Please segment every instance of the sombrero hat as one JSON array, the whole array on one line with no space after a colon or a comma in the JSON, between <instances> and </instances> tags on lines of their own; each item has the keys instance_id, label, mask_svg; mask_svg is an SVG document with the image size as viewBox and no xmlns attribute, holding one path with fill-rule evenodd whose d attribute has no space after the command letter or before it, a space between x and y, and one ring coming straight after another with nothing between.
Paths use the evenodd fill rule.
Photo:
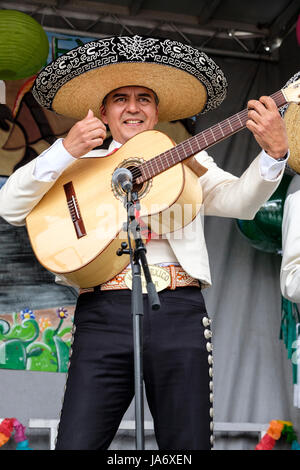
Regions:
<instances>
[{"instance_id":1,"label":"sombrero hat","mask_svg":"<svg viewBox=\"0 0 300 470\"><path fill-rule=\"evenodd\" d=\"M288 160L288 166L294 171L300 175L300 106L295 103L291 103L285 106L281 109L281 113L285 122L287 133L290 152L290 156ZM289 80L283 88L285 88L300 78L300 70Z\"/></svg>"},{"instance_id":2,"label":"sombrero hat","mask_svg":"<svg viewBox=\"0 0 300 470\"><path fill-rule=\"evenodd\" d=\"M226 95L227 84L225 76L215 62L204 53L193 47L174 40L136 36L110 37L90 42L73 49L62 55L45 67L37 76L32 91L34 96L40 105L61 114L77 119L82 119L90 108L99 118L99 108L105 96L114 89L126 86L142 86L153 90L159 98L159 121L171 121L191 117L215 108L222 102Z\"/></svg>"}]
</instances>

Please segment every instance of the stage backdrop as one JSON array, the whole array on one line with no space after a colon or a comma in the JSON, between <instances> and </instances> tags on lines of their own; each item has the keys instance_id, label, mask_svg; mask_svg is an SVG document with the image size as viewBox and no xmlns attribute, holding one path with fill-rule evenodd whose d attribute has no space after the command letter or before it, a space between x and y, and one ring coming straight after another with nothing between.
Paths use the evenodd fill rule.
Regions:
<instances>
[{"instance_id":1,"label":"stage backdrop","mask_svg":"<svg viewBox=\"0 0 300 470\"><path fill-rule=\"evenodd\" d=\"M254 422L267 423L273 419L291 420L299 434L300 428L299 411L293 407L293 389L291 365L284 345L279 338L281 317L281 299L279 285L280 255L257 250L241 235L234 220L211 217L205 219L205 230L212 272L213 288L203 291L212 323L214 350L214 417L216 422ZM56 285L52 274L45 271L34 258L24 227L14 227L1 220L0 227L0 315L1 319L0 354L0 417L15 416L26 426L30 418L59 418L61 403L65 382L64 361L69 344L76 293L73 289ZM39 109L26 87L18 94L25 82L7 82L7 106L1 106L0 123L1 146L0 151L1 182L16 168L32 158L54 141L56 137L64 135L72 125L70 121ZM225 72L229 82L228 97L219 109L198 119L193 127L189 121L190 131L200 131L245 108L248 99L279 90L299 68L299 48L292 34L281 52L280 63L213 57ZM260 151L249 132L245 130L210 149L210 153L221 168L239 176ZM258 439L220 437L216 434L216 448L252 449ZM134 438L131 432L122 432L117 435L111 447L115 449L134 448ZM23 356L17 367L9 353L9 341L14 339ZM147 434L146 448L156 448L152 432ZM134 409L132 404L124 418L134 420ZM57 51L70 47L59 40L56 44ZM151 420L147 404L144 418ZM33 368L44 357L43 365ZM66 43L73 46L73 38Z\"/></svg>"},{"instance_id":2,"label":"stage backdrop","mask_svg":"<svg viewBox=\"0 0 300 470\"><path fill-rule=\"evenodd\" d=\"M0 256L4 258L1 268L0 331L0 369L17 369L59 372L66 372L70 345L70 328L73 318L76 293L74 289L66 287L57 288L54 284L54 276L44 270L35 260L30 246L25 228L9 226L0 218L1 245ZM6 93L6 103L0 103L0 188L11 173L34 158L47 148L59 137L64 137L70 128L76 121L53 113L41 107L32 96L31 91L35 76L14 81L5 81ZM66 51L93 39L72 37L48 33L49 47L48 63ZM193 128L194 120L189 122L160 123L157 128L166 133L175 141L179 142L191 136L187 126ZM111 140L109 130L103 147L107 148ZM66 308L66 317L60 316ZM64 321L64 329L60 328Z\"/></svg>"}]
</instances>

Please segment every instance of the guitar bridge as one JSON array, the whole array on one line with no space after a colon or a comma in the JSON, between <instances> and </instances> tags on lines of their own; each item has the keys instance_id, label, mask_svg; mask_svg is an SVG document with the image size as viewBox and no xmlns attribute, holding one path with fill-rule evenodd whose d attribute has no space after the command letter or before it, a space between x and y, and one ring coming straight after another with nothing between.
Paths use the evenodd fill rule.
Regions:
<instances>
[{"instance_id":1,"label":"guitar bridge","mask_svg":"<svg viewBox=\"0 0 300 470\"><path fill-rule=\"evenodd\" d=\"M82 219L74 187L72 182L69 182L64 185L64 189L71 218L73 223L77 238L80 238L86 235L86 232L83 220Z\"/></svg>"}]
</instances>

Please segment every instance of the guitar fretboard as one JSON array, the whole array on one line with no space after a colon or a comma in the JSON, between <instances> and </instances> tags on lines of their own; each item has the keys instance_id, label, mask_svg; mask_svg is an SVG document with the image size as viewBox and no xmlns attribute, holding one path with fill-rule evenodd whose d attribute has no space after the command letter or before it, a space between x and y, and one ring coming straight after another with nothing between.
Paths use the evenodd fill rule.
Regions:
<instances>
[{"instance_id":1,"label":"guitar fretboard","mask_svg":"<svg viewBox=\"0 0 300 470\"><path fill-rule=\"evenodd\" d=\"M205 130L142 164L138 167L139 173L136 183L140 184L152 178L173 166L179 163L201 151L206 149L241 130L246 127L246 123L248 119L248 109L244 109L236 114ZM271 95L277 106L280 107L287 103L281 90Z\"/></svg>"}]
</instances>

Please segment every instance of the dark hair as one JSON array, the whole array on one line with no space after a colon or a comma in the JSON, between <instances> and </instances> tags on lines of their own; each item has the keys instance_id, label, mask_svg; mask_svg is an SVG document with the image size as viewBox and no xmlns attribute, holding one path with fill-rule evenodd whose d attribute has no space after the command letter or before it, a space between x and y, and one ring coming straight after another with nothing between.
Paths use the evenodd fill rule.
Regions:
<instances>
[{"instance_id":1,"label":"dark hair","mask_svg":"<svg viewBox=\"0 0 300 470\"><path fill-rule=\"evenodd\" d=\"M149 89L153 94L154 96L156 105L158 106L159 102L159 99L156 93L151 89ZM107 97L113 92L118 89L118 88L114 90L113 90L106 95L103 99L102 104L104 106L106 105ZM147 88L146 86L145 88Z\"/></svg>"}]
</instances>

